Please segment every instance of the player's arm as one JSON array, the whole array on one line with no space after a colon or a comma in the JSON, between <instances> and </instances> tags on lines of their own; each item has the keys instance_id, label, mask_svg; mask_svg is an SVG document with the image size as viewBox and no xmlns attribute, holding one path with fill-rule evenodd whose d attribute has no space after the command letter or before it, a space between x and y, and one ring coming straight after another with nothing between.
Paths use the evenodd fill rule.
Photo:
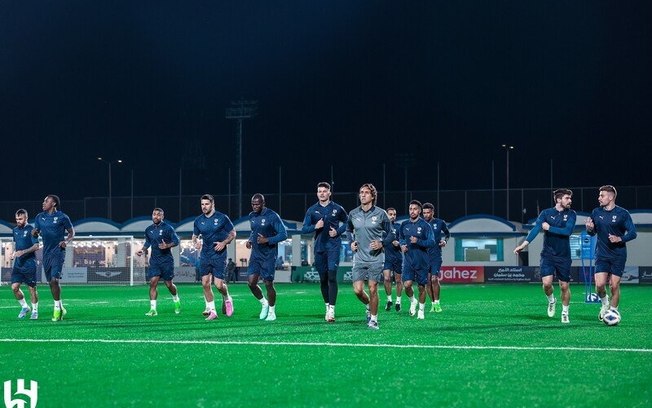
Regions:
<instances>
[{"instance_id":1,"label":"player's arm","mask_svg":"<svg viewBox=\"0 0 652 408\"><path fill-rule=\"evenodd\" d=\"M442 220L441 222L442 224L442 226L441 230L444 236L444 241L447 242L450 238L451 235L446 223Z\"/></svg>"},{"instance_id":2,"label":"player's arm","mask_svg":"<svg viewBox=\"0 0 652 408\"><path fill-rule=\"evenodd\" d=\"M236 232L233 228L229 233L227 237L222 241L216 242L214 247L216 252L220 252L221 251L230 243L234 240L236 236Z\"/></svg>"},{"instance_id":3,"label":"player's arm","mask_svg":"<svg viewBox=\"0 0 652 408\"><path fill-rule=\"evenodd\" d=\"M346 228L346 232L348 236L350 244L350 247L353 252L357 252L358 248L358 244L355 238L354 227L351 217L350 213L347 219Z\"/></svg>"},{"instance_id":4,"label":"player's arm","mask_svg":"<svg viewBox=\"0 0 652 408\"><path fill-rule=\"evenodd\" d=\"M391 245L396 238L395 234L392 231L392 225L387 213L383 211L383 218L381 226L384 232L384 235L381 243L382 243L383 247Z\"/></svg>"},{"instance_id":5,"label":"player's arm","mask_svg":"<svg viewBox=\"0 0 652 408\"><path fill-rule=\"evenodd\" d=\"M555 227L551 226L549 227L548 231L555 234L565 236L570 236L574 229L576 222L576 215L574 211L571 211L567 220L566 225L564 228Z\"/></svg>"},{"instance_id":6,"label":"player's arm","mask_svg":"<svg viewBox=\"0 0 652 408\"><path fill-rule=\"evenodd\" d=\"M627 242L632 240L636 238L637 234L636 229L630 214L627 211L626 215L627 214L625 221L625 228L626 232L625 233L621 238L622 242Z\"/></svg>"},{"instance_id":7,"label":"player's arm","mask_svg":"<svg viewBox=\"0 0 652 408\"><path fill-rule=\"evenodd\" d=\"M586 221L585 219L585 225L586 231L590 236L594 236L596 233L594 219L594 215L595 211L593 211L590 217L587 217Z\"/></svg>"},{"instance_id":8,"label":"player's arm","mask_svg":"<svg viewBox=\"0 0 652 408\"><path fill-rule=\"evenodd\" d=\"M146 255L148 252L149 247L151 246L151 242L149 236L148 231L146 228L145 235L145 240L141 249L142 250L137 251L136 254L137 256L141 256L144 254Z\"/></svg>"},{"instance_id":9,"label":"player's arm","mask_svg":"<svg viewBox=\"0 0 652 408\"><path fill-rule=\"evenodd\" d=\"M436 245L434 237L434 230L430 224L429 225L430 228L426 228L426 237L423 239L418 239L417 237L417 241L416 244L421 247L424 248L431 248L435 246Z\"/></svg>"},{"instance_id":10,"label":"player's arm","mask_svg":"<svg viewBox=\"0 0 652 408\"><path fill-rule=\"evenodd\" d=\"M65 239L58 244L62 248L66 248L66 247L73 239L75 235L75 232L73 227L72 224L71 224L66 227L65 231L67 232L67 235Z\"/></svg>"},{"instance_id":11,"label":"player's arm","mask_svg":"<svg viewBox=\"0 0 652 408\"><path fill-rule=\"evenodd\" d=\"M277 216L273 225L275 232L276 230L276 235L267 238L267 242L270 244L276 244L287 239L288 235L287 234L287 230L285 226L279 216Z\"/></svg>"},{"instance_id":12,"label":"player's arm","mask_svg":"<svg viewBox=\"0 0 652 408\"><path fill-rule=\"evenodd\" d=\"M314 232L316 228L314 224L312 224L312 216L311 216L313 211L312 208L314 207L310 207L307 212L304 218L303 224L301 232L303 234L310 234Z\"/></svg>"},{"instance_id":13,"label":"player's arm","mask_svg":"<svg viewBox=\"0 0 652 408\"><path fill-rule=\"evenodd\" d=\"M340 206L339 209L340 210L338 216L339 225L337 229L337 235L340 236L346 232L347 231L347 227L348 215L346 211L343 207Z\"/></svg>"},{"instance_id":14,"label":"player's arm","mask_svg":"<svg viewBox=\"0 0 652 408\"><path fill-rule=\"evenodd\" d=\"M38 242L34 244L29 248L22 250L18 250L12 255L16 258L21 257L25 255L27 255L36 251L39 249L39 246Z\"/></svg>"},{"instance_id":15,"label":"player's arm","mask_svg":"<svg viewBox=\"0 0 652 408\"><path fill-rule=\"evenodd\" d=\"M177 234L171 226L170 228L171 242L166 244L168 249L179 245L180 241L180 240Z\"/></svg>"},{"instance_id":16,"label":"player's arm","mask_svg":"<svg viewBox=\"0 0 652 408\"><path fill-rule=\"evenodd\" d=\"M199 239L201 235L201 231L199 229L198 223L196 219L193 225L193 230L192 241L193 245L197 250L201 249L201 243Z\"/></svg>"},{"instance_id":17,"label":"player's arm","mask_svg":"<svg viewBox=\"0 0 652 408\"><path fill-rule=\"evenodd\" d=\"M513 252L517 254L520 252L532 242L536 237L541 230L543 222L545 221L545 217L544 212L541 212L538 217L536 221L534 226L523 242L515 248Z\"/></svg>"}]
</instances>

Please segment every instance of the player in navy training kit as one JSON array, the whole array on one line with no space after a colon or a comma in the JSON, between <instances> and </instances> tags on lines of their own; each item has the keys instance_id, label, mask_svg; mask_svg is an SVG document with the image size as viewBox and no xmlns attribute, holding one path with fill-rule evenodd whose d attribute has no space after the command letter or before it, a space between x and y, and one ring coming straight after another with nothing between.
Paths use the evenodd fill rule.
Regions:
<instances>
[{"instance_id":1,"label":"player in navy training kit","mask_svg":"<svg viewBox=\"0 0 652 408\"><path fill-rule=\"evenodd\" d=\"M417 314L417 319L425 319L424 313L426 294L425 286L429 283L429 273L430 261L428 250L436 244L434 238L433 230L430 224L420 217L422 210L422 204L417 200L411 200L409 207L409 219L402 223L399 230L399 239L402 251L404 255L403 266L403 280L406 294L410 301L410 316ZM411 284L416 280L419 291L419 295L418 302L414 295L414 291ZM419 307L418 314L416 310L417 302Z\"/></svg>"},{"instance_id":2,"label":"player in navy training kit","mask_svg":"<svg viewBox=\"0 0 652 408\"><path fill-rule=\"evenodd\" d=\"M598 199L600 206L592 211L591 217L586 219L586 230L591 235L597 235L595 270L595 276L596 292L600 298L602 303L598 318L602 321L604 315L610 308L617 312L620 298L620 283L626 262L627 254L626 242L633 240L637 237L636 230L629 212L615 203L617 191L612 185L600 186ZM606 285L608 281L611 291L611 303L606 292Z\"/></svg>"},{"instance_id":3,"label":"player in navy training kit","mask_svg":"<svg viewBox=\"0 0 652 408\"><path fill-rule=\"evenodd\" d=\"M400 224L396 222L397 213L395 208L390 207L385 210L390 220L392 233L396 238L384 246L385 258L383 271L384 285L387 298L385 309L387 311L391 310L392 304L392 276L396 283L396 298L395 309L397 312L401 310L401 297L403 289L402 276L402 267L403 257L398 239Z\"/></svg>"},{"instance_id":4,"label":"player in navy training kit","mask_svg":"<svg viewBox=\"0 0 652 408\"><path fill-rule=\"evenodd\" d=\"M179 244L179 238L171 225L164 221L164 211L160 208L154 208L152 215L153 224L146 228L145 233L145 242L142 249L135 254L139 256L147 254L149 247L153 248L149 261L149 266L147 269L147 278L150 284L149 294L150 300L150 309L146 316L157 316L157 298L158 294L157 287L159 281L161 277L172 296L176 314L180 314L180 301L177 289L172 281L174 277L174 260L171 249Z\"/></svg>"},{"instance_id":5,"label":"player in navy training kit","mask_svg":"<svg viewBox=\"0 0 652 408\"><path fill-rule=\"evenodd\" d=\"M450 237L450 233L445 222L441 219L434 217L435 210L433 203L423 203L423 219L432 226L434 235L435 245L428 249L430 263L429 268L429 281L426 287L429 296L432 302L430 312L435 312L439 313L443 311L440 304L440 293L441 289L440 280L440 271L442 263L442 248L446 246L447 242Z\"/></svg>"},{"instance_id":6,"label":"player in navy training kit","mask_svg":"<svg viewBox=\"0 0 652 408\"><path fill-rule=\"evenodd\" d=\"M558 279L561 291L562 306L561 323L569 323L569 306L571 294L569 284L570 280L571 258L570 243L569 238L573 231L576 221L576 212L570 209L572 202L572 191L568 189L558 189L553 192L555 207L544 210L540 213L533 228L522 243L513 250L516 255L520 252L534 240L540 231L544 229L544 240L540 263L540 271L543 289L548 299L547 315L554 318L556 301L554 296L553 279L556 275Z\"/></svg>"},{"instance_id":7,"label":"player in navy training kit","mask_svg":"<svg viewBox=\"0 0 652 408\"><path fill-rule=\"evenodd\" d=\"M61 288L59 282L62 276L62 269L65 258L65 250L67 246L72 240L74 236L74 229L68 216L59 210L60 200L58 196L54 195L46 196L42 205L43 212L38 214L35 219L35 226L31 233L36 237L41 235L43 243L43 265L45 275L49 283L54 302L54 311L52 321L61 321L67 312L62 304L61 297ZM64 233L68 234L64 237Z\"/></svg>"},{"instance_id":8,"label":"player in navy training kit","mask_svg":"<svg viewBox=\"0 0 652 408\"><path fill-rule=\"evenodd\" d=\"M317 184L317 192L318 202L307 210L302 229L302 234L315 233L314 250L315 259L314 263L320 277L321 292L326 307L325 320L329 322L335 322L335 306L338 292L337 271L340 259L341 247L341 236L346 230L347 213L342 206L330 200L331 194L331 185L325 181Z\"/></svg>"},{"instance_id":9,"label":"player in navy training kit","mask_svg":"<svg viewBox=\"0 0 652 408\"><path fill-rule=\"evenodd\" d=\"M208 193L201 197L200 203L203 214L196 218L194 222L192 241L197 249L201 250L200 263L199 267L206 305L205 315L207 320L215 320L217 316L211 282L211 277L217 289L222 294L223 313L230 317L233 313L233 302L229 294L225 276L227 245L235 239L236 233L233 225L228 216L215 210L214 197Z\"/></svg>"},{"instance_id":10,"label":"player in navy training kit","mask_svg":"<svg viewBox=\"0 0 652 408\"><path fill-rule=\"evenodd\" d=\"M287 231L279 215L275 212L265 207L265 199L262 194L258 193L252 196L251 203L253 211L249 215L250 220L251 234L246 244L247 248L252 249L248 269L248 285L254 297L260 301L262 308L259 316L260 320L272 321L276 320L275 308L276 298L276 291L274 287L275 264L278 252L277 247L279 243L287 239ZM266 287L268 299L264 297L258 283L261 276Z\"/></svg>"},{"instance_id":11,"label":"player in navy training kit","mask_svg":"<svg viewBox=\"0 0 652 408\"><path fill-rule=\"evenodd\" d=\"M21 306L21 310L18 316L19 319L23 319L30 312L30 308L25 300L24 295L20 288L22 283L28 285L32 304L31 313L31 319L38 319L38 293L36 287L36 261L35 253L39 248L38 239L32 235L33 226L27 224L28 218L28 212L24 209L19 209L15 214L15 218L17 226L13 229L13 238L15 245L15 250L12 255L14 262L11 278L12 291Z\"/></svg>"}]
</instances>

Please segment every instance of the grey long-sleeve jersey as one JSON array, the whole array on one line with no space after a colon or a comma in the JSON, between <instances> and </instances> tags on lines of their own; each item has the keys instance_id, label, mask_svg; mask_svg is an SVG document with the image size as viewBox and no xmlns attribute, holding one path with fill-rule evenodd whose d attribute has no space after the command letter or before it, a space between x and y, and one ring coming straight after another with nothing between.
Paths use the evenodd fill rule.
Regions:
<instances>
[{"instance_id":1,"label":"grey long-sleeve jersey","mask_svg":"<svg viewBox=\"0 0 652 408\"><path fill-rule=\"evenodd\" d=\"M373 206L367 211L363 211L361 207L357 207L350 212L347 223L347 230L352 241L358 242L358 251L354 254L353 261L368 262L376 262L384 260L384 253L382 248L377 250L371 250L370 245L372 241L379 240L384 243L393 241L393 235L391 231L391 223L385 210L379 207Z\"/></svg>"}]
</instances>

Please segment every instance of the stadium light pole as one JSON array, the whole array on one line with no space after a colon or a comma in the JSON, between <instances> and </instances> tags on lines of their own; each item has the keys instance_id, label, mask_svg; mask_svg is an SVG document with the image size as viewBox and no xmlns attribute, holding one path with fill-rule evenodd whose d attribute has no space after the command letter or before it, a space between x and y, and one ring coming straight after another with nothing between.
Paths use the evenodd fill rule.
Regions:
<instances>
[{"instance_id":1,"label":"stadium light pole","mask_svg":"<svg viewBox=\"0 0 652 408\"><path fill-rule=\"evenodd\" d=\"M514 149L514 146L505 144L503 144L502 147L506 152L506 220L509 220L509 169L510 171L509 162L509 152Z\"/></svg>"},{"instance_id":2,"label":"stadium light pole","mask_svg":"<svg viewBox=\"0 0 652 408\"><path fill-rule=\"evenodd\" d=\"M122 160L118 159L113 161L105 159L101 157L97 157L97 160L102 162L108 165L108 185L109 191L107 211L107 217L110 221L112 218L112 163L122 163Z\"/></svg>"},{"instance_id":3,"label":"stadium light pole","mask_svg":"<svg viewBox=\"0 0 652 408\"><path fill-rule=\"evenodd\" d=\"M257 101L252 101L240 100L231 102L231 107L225 110L225 119L236 120L237 146L237 151L236 158L238 167L237 168L238 206L238 218L242 217L243 202L242 197L242 169L243 147L243 120L253 118L257 113Z\"/></svg>"}]
</instances>

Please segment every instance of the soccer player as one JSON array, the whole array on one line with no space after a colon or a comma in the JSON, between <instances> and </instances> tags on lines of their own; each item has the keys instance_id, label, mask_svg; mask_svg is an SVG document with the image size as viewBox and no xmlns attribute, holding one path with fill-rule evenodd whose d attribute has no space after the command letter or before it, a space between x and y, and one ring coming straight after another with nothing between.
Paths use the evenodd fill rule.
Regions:
<instances>
[{"instance_id":1,"label":"soccer player","mask_svg":"<svg viewBox=\"0 0 652 408\"><path fill-rule=\"evenodd\" d=\"M597 235L595 270L595 276L596 292L601 300L602 304L598 317L601 322L605 313L611 308L617 312L620 298L620 283L627 257L626 242L633 240L637 237L635 226L628 211L616 205L617 192L615 186L605 185L599 188L599 206L593 210L591 216L586 221L586 231L591 235ZM606 292L606 285L608 281L611 291L611 303Z\"/></svg>"},{"instance_id":2,"label":"soccer player","mask_svg":"<svg viewBox=\"0 0 652 408\"><path fill-rule=\"evenodd\" d=\"M425 288L429 281L430 260L429 249L436 245L432 226L421 217L422 205L418 200L412 200L409 205L409 219L402 223L399 230L399 239L402 251L404 255L403 266L403 280L406 294L410 301L410 316L417 314L417 319L424 319L426 292ZM414 295L414 291L412 285L416 279L419 291L419 295L418 302ZM416 310L417 302L419 307L418 314Z\"/></svg>"},{"instance_id":3,"label":"soccer player","mask_svg":"<svg viewBox=\"0 0 652 408\"><path fill-rule=\"evenodd\" d=\"M305 216L302 229L302 234L308 234L315 233L314 248L315 266L319 274L322 297L326 306L325 321L330 322L335 322L335 308L338 291L337 276L337 269L340 261L341 245L341 236L346 230L347 214L343 207L331 200L331 185L326 182L319 182L317 186L317 192L318 202L308 209Z\"/></svg>"},{"instance_id":4,"label":"soccer player","mask_svg":"<svg viewBox=\"0 0 652 408\"><path fill-rule=\"evenodd\" d=\"M35 226L31 233L35 237L41 235L43 243L43 264L45 275L49 283L54 302L54 306L53 321L61 321L67 312L62 304L61 297L61 288L59 282L62 276L62 269L65 258L65 250L67 246L72 240L74 236L74 229L69 217L59 209L60 205L60 200L58 196L54 195L49 195L45 197L42 206L43 212L39 213L35 219Z\"/></svg>"},{"instance_id":5,"label":"soccer player","mask_svg":"<svg viewBox=\"0 0 652 408\"><path fill-rule=\"evenodd\" d=\"M150 246L152 250L147 271L147 278L150 284L149 294L150 302L150 309L146 316L154 317L158 315L157 310L157 298L158 294L157 287L159 280L162 278L172 297L176 314L180 314L181 308L177 288L172 281L174 277L174 261L171 249L179 244L179 238L172 226L164 221L164 211L160 208L154 208L152 215L153 224L146 228L145 233L145 241L143 247L136 254L140 256L146 255Z\"/></svg>"},{"instance_id":6,"label":"soccer player","mask_svg":"<svg viewBox=\"0 0 652 408\"><path fill-rule=\"evenodd\" d=\"M401 309L401 297L403 289L402 276L402 266L403 258L398 237L400 228L400 224L396 222L397 213L395 208L389 207L386 211L390 220L392 233L396 239L384 246L385 256L383 275L385 291L387 296L387 302L385 308L386 312L392 309L392 276L396 283L396 298L395 309L398 313Z\"/></svg>"},{"instance_id":7,"label":"soccer player","mask_svg":"<svg viewBox=\"0 0 652 408\"><path fill-rule=\"evenodd\" d=\"M249 214L251 234L246 244L247 248L252 249L248 269L248 283L250 290L254 296L261 304L260 320L272 321L276 320L275 308L276 300L276 291L274 286L275 264L278 253L277 247L279 243L287 239L287 231L279 215L271 209L266 208L264 195L257 193L252 196L251 203L253 211ZM266 299L257 283L262 276L266 289L267 299Z\"/></svg>"},{"instance_id":8,"label":"soccer player","mask_svg":"<svg viewBox=\"0 0 652 408\"><path fill-rule=\"evenodd\" d=\"M429 273L428 282L426 289L432 302L430 312L435 312L439 313L443 311L440 304L440 293L441 289L440 280L440 271L442 263L442 248L446 246L447 242L450 237L450 233L445 222L441 219L434 217L435 209L432 203L427 202L423 204L423 219L432 226L434 235L435 245L428 249L429 257Z\"/></svg>"},{"instance_id":9,"label":"soccer player","mask_svg":"<svg viewBox=\"0 0 652 408\"><path fill-rule=\"evenodd\" d=\"M547 315L554 318L556 301L554 296L553 281L554 276L558 278L561 291L562 306L561 323L569 323L569 306L571 294L569 285L570 279L571 257L569 237L572 233L576 222L576 212L571 210L572 198L572 190L563 188L553 191L555 203L554 207L544 210L540 213L533 228L522 243L513 250L516 255L520 252L534 240L540 231L544 229L544 240L540 263L540 272L542 279L543 290L548 299Z\"/></svg>"},{"instance_id":10,"label":"soccer player","mask_svg":"<svg viewBox=\"0 0 652 408\"><path fill-rule=\"evenodd\" d=\"M36 264L35 253L39 248L38 239L32 235L33 226L27 224L28 218L28 212L24 209L19 209L15 214L16 226L13 230L13 237L15 244L15 251L12 255L14 262L11 279L12 290L22 309L17 317L22 320L30 312L30 308L25 300L24 295L20 287L23 282L28 286L32 305L30 319L38 319L38 294L36 286Z\"/></svg>"},{"instance_id":11,"label":"soccer player","mask_svg":"<svg viewBox=\"0 0 652 408\"><path fill-rule=\"evenodd\" d=\"M379 301L378 296L377 285L381 278L385 259L383 247L395 239L391 231L391 222L385 210L375 206L377 195L377 190L370 182L361 186L359 190L359 198L361 205L350 212L347 224L347 230L351 236L351 248L354 253L352 271L354 292L358 298L366 307L367 324L370 329L379 329L377 318ZM364 290L364 280L368 281L369 296Z\"/></svg>"},{"instance_id":12,"label":"soccer player","mask_svg":"<svg viewBox=\"0 0 652 408\"><path fill-rule=\"evenodd\" d=\"M215 309L214 295L212 289L211 279L222 296L224 308L224 312L228 317L232 316L234 310L232 299L229 294L225 274L227 246L237 236L234 227L228 216L215 210L214 197L208 193L201 197L200 203L203 214L197 217L194 223L192 240L196 248L201 251L200 262L200 272L206 306L206 320L213 320L217 318L217 313Z\"/></svg>"}]
</instances>

